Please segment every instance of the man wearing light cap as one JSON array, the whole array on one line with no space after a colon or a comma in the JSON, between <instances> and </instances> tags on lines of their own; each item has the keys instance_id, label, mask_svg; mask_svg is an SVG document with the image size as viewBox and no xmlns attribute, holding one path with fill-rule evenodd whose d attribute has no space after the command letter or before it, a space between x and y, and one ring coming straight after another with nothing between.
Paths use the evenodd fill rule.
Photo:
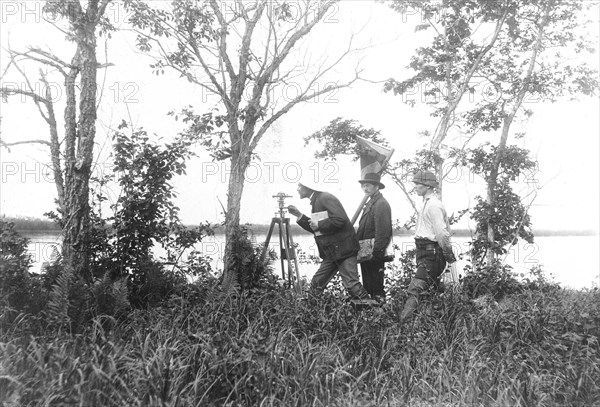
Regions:
<instances>
[{"instance_id":1,"label":"man wearing light cap","mask_svg":"<svg viewBox=\"0 0 600 407\"><path fill-rule=\"evenodd\" d=\"M416 271L407 290L409 295L401 315L401 321L405 321L411 317L417 308L420 295L431 285L440 286L440 277L447 264L457 261L451 247L448 219L444 206L435 193L438 184L435 174L429 171L419 171L415 173L412 181L415 185L415 191L418 195L423 197L423 206L418 215L415 234L416 252Z\"/></svg>"},{"instance_id":2,"label":"man wearing light cap","mask_svg":"<svg viewBox=\"0 0 600 407\"><path fill-rule=\"evenodd\" d=\"M301 227L314 235L320 256L323 260L319 268L313 277L311 283L311 289L321 293L339 270L343 286L354 299L369 299L369 295L360 282L358 274L357 257L359 246L355 231L340 201L330 193L322 191L318 185L307 179L302 179L298 185L297 191L301 199L310 198L312 213L310 217L304 215L293 205L288 206L289 213L297 217L297 222Z\"/></svg>"}]
</instances>

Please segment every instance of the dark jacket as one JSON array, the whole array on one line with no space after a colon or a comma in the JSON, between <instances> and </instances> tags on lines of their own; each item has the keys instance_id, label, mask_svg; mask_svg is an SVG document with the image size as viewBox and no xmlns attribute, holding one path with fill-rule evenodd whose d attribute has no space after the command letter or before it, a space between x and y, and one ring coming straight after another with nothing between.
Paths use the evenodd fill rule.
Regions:
<instances>
[{"instance_id":1,"label":"dark jacket","mask_svg":"<svg viewBox=\"0 0 600 407\"><path fill-rule=\"evenodd\" d=\"M312 213L327 211L328 218L319 221L319 231L320 235L315 234L315 239L319 252L320 258L330 260L340 260L357 255L359 247L355 232L343 207L339 200L333 195L327 192L315 192L311 198L311 203ZM304 214L297 222L302 228L312 233L313 231L310 226L310 218Z\"/></svg>"},{"instance_id":2,"label":"dark jacket","mask_svg":"<svg viewBox=\"0 0 600 407\"><path fill-rule=\"evenodd\" d=\"M392 237L392 230L391 209L389 204L379 191L374 194L366 205L359 221L357 236L359 240L374 238L374 244L373 249L374 257L379 254L382 257Z\"/></svg>"}]
</instances>

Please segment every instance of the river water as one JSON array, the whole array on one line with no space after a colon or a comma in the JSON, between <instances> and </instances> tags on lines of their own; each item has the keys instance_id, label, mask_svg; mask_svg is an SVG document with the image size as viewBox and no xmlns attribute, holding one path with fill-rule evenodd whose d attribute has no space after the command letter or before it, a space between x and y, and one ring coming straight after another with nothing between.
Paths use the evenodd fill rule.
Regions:
<instances>
[{"instance_id":1,"label":"river water","mask_svg":"<svg viewBox=\"0 0 600 407\"><path fill-rule=\"evenodd\" d=\"M553 276L554 280L563 286L577 289L586 288L600 285L600 271L599 236L537 236L533 245L521 241L510 250L506 257L505 261L513 267L513 272L527 274L531 268L537 265L542 266L546 274ZM23 233L24 237L30 238L29 251L34 262L31 272L39 272L43 263L51 261L56 252L60 250L60 235L56 233ZM222 270L222 256L225 246L224 235L218 234L203 241L195 248L205 255L212 258L211 264L214 270ZM312 236L307 234L299 234L293 237L303 251L309 254L317 255L317 250ZM394 236L394 241L401 252L414 248L414 242L410 236ZM469 237L453 237L454 254L467 253ZM310 279L316 270L318 266L313 264L299 264L300 274ZM271 239L270 247L278 251L278 236L276 232ZM466 261L460 259L456 268L461 275ZM266 235L255 235L256 241L260 243L266 239ZM281 275L281 267L278 260L274 265L277 274Z\"/></svg>"}]
</instances>

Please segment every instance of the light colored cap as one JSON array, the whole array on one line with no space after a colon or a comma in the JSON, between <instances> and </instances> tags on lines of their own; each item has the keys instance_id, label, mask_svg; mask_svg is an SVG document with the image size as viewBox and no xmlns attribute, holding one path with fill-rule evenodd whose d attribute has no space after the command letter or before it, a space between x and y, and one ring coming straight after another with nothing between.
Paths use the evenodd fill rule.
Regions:
<instances>
[{"instance_id":1,"label":"light colored cap","mask_svg":"<svg viewBox=\"0 0 600 407\"><path fill-rule=\"evenodd\" d=\"M313 180L313 175L315 174L309 173L305 176L302 176L302 177L298 183L304 186L305 187L317 192L322 192L323 190L323 186Z\"/></svg>"},{"instance_id":2,"label":"light colored cap","mask_svg":"<svg viewBox=\"0 0 600 407\"><path fill-rule=\"evenodd\" d=\"M414 174L412 182L414 183L421 184L432 187L433 188L437 188L438 184L438 183L437 179L434 173L430 171L418 171Z\"/></svg>"}]
</instances>

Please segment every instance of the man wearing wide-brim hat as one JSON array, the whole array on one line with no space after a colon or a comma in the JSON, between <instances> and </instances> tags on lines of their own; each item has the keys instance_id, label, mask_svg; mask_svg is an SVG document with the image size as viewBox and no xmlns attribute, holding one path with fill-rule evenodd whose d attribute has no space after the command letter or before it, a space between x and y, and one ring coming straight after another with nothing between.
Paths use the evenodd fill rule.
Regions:
<instances>
[{"instance_id":1,"label":"man wearing wide-brim hat","mask_svg":"<svg viewBox=\"0 0 600 407\"><path fill-rule=\"evenodd\" d=\"M311 281L311 289L317 292L322 292L335 275L339 271L343 285L353 299L368 299L369 295L360 282L358 275L357 260L357 255L359 247L355 231L340 201L333 194L323 191L323 187L308 177L304 177L298 184L297 191L301 199L310 199L312 212L310 217L303 214L293 205L288 206L289 213L297 217L297 223L304 229L314 234L315 239L322 262Z\"/></svg>"},{"instance_id":2,"label":"man wearing wide-brim hat","mask_svg":"<svg viewBox=\"0 0 600 407\"><path fill-rule=\"evenodd\" d=\"M441 275L448 263L454 263L456 259L453 253L450 238L449 224L445 208L435 193L438 183L437 179L434 173L430 171L417 171L412 178L417 195L423 197L423 206L418 215L415 233L416 253L416 271L407 290L409 295L402 312L401 317L402 321L409 319L414 313L417 308L420 295L432 284L439 287Z\"/></svg>"},{"instance_id":3,"label":"man wearing wide-brim hat","mask_svg":"<svg viewBox=\"0 0 600 407\"><path fill-rule=\"evenodd\" d=\"M381 303L385 300L384 280L385 262L391 260L385 257L386 249L391 242L393 230L390 205L380 191L386 187L381 181L380 175L376 173L367 173L358 181L363 191L369 198L363 209L357 232L358 239L372 241L372 253L366 258L359 258L361 269L363 285L372 298Z\"/></svg>"}]
</instances>

